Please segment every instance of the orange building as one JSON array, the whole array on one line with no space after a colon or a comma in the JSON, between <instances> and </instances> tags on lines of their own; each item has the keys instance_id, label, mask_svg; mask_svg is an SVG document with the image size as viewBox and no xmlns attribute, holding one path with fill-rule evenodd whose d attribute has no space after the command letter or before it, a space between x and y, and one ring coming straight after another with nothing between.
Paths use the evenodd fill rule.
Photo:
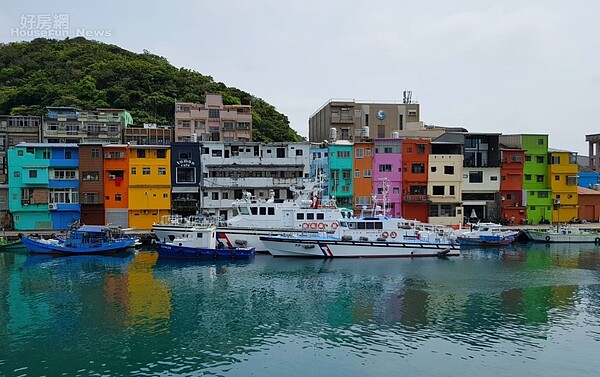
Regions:
<instances>
[{"instance_id":1,"label":"orange building","mask_svg":"<svg viewBox=\"0 0 600 377\"><path fill-rule=\"evenodd\" d=\"M525 151L520 149L502 149L501 154L501 172L500 193L502 198L501 213L502 222L507 223L512 223L521 224L527 222L526 210L526 206L523 200L523 174L525 159Z\"/></svg>"},{"instance_id":2,"label":"orange building","mask_svg":"<svg viewBox=\"0 0 600 377\"><path fill-rule=\"evenodd\" d=\"M354 212L358 215L365 206L368 207L371 205L371 197L373 193L373 182L372 178L373 158L374 145L373 142L362 141L354 143L354 159L353 163L354 169Z\"/></svg>"},{"instance_id":3,"label":"orange building","mask_svg":"<svg viewBox=\"0 0 600 377\"><path fill-rule=\"evenodd\" d=\"M128 197L129 175L129 149L127 145L106 145L103 147L104 159L103 178L104 186L104 205L106 213L106 223L115 226L129 227L128 214Z\"/></svg>"},{"instance_id":4,"label":"orange building","mask_svg":"<svg viewBox=\"0 0 600 377\"><path fill-rule=\"evenodd\" d=\"M402 158L403 170L402 193L402 216L407 219L415 219L424 222L428 222L429 212L429 199L427 193L428 161L431 149L431 143L429 139L404 139L402 142Z\"/></svg>"},{"instance_id":5,"label":"orange building","mask_svg":"<svg viewBox=\"0 0 600 377\"><path fill-rule=\"evenodd\" d=\"M590 222L597 222L600 218L600 191L581 187L578 187L578 200L579 198L578 218Z\"/></svg>"}]
</instances>

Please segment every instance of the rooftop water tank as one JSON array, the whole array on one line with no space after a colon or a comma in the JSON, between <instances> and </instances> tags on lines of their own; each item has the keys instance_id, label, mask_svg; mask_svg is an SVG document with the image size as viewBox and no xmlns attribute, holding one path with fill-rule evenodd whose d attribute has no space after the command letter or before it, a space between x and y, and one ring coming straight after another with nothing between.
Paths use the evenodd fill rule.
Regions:
<instances>
[{"instance_id":1,"label":"rooftop water tank","mask_svg":"<svg viewBox=\"0 0 600 377\"><path fill-rule=\"evenodd\" d=\"M369 136L370 131L369 126L363 126L361 130L361 137L366 138L370 137Z\"/></svg>"},{"instance_id":2,"label":"rooftop water tank","mask_svg":"<svg viewBox=\"0 0 600 377\"><path fill-rule=\"evenodd\" d=\"M399 132L394 131L393 133L392 131L392 138L394 139L398 139L399 137Z\"/></svg>"},{"instance_id":3,"label":"rooftop water tank","mask_svg":"<svg viewBox=\"0 0 600 377\"><path fill-rule=\"evenodd\" d=\"M329 136L330 140L334 140L333 141L337 139L337 129L335 128L330 128L329 132Z\"/></svg>"}]
</instances>

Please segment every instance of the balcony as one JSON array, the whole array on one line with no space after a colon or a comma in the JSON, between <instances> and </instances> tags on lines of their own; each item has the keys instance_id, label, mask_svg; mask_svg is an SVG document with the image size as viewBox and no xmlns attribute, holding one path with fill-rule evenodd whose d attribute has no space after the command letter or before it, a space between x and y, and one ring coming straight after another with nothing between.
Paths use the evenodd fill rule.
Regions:
<instances>
[{"instance_id":1,"label":"balcony","mask_svg":"<svg viewBox=\"0 0 600 377\"><path fill-rule=\"evenodd\" d=\"M402 200L406 203L429 203L431 202L428 195L405 195Z\"/></svg>"}]
</instances>

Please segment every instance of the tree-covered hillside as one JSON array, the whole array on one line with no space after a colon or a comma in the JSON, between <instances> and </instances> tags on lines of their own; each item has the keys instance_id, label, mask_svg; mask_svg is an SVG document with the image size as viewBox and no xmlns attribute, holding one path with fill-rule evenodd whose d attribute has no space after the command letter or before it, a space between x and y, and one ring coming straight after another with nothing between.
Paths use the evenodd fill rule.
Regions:
<instances>
[{"instance_id":1,"label":"tree-covered hillside","mask_svg":"<svg viewBox=\"0 0 600 377\"><path fill-rule=\"evenodd\" d=\"M300 137L289 125L288 118L263 100L236 88L231 88L220 82L215 82L213 78L188 69L173 67L165 58L145 52L141 54L130 52L119 47L81 38L64 40L36 39L30 42L18 42L0 45L0 114L30 114L41 115L45 106L73 106L83 109L92 109L100 107L125 108L131 112L136 124L143 123L173 124L175 101L186 102L204 102L204 93L222 93L224 104L252 104L253 113L254 141L299 141Z\"/></svg>"}]
</instances>

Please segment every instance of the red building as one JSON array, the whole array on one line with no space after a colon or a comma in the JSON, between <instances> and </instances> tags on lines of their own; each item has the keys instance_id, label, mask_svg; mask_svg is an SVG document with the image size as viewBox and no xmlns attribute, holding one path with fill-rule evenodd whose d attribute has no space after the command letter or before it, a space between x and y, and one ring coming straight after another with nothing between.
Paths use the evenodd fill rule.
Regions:
<instances>
[{"instance_id":1,"label":"red building","mask_svg":"<svg viewBox=\"0 0 600 377\"><path fill-rule=\"evenodd\" d=\"M431 148L431 143L429 139L404 139L402 142L402 161L403 165L402 198L402 213L404 218L409 219L415 219L424 222L428 222L429 212L429 199L427 193L428 161Z\"/></svg>"},{"instance_id":2,"label":"red building","mask_svg":"<svg viewBox=\"0 0 600 377\"><path fill-rule=\"evenodd\" d=\"M502 198L501 211L501 215L504 222L519 224L525 223L527 219L526 212L526 207L523 201L523 173L525 158L525 151L520 149L510 149L506 148L501 151L502 160L501 165L501 172L500 193Z\"/></svg>"}]
</instances>

